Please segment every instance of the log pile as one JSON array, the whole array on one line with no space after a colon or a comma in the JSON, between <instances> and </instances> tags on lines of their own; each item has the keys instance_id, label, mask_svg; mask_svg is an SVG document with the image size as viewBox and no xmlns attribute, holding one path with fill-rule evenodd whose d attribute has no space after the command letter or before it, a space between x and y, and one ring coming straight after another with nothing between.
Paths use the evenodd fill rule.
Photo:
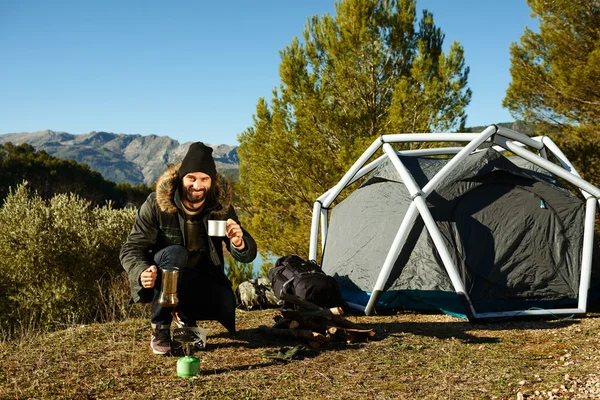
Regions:
<instances>
[{"instance_id":1,"label":"log pile","mask_svg":"<svg viewBox=\"0 0 600 400\"><path fill-rule=\"evenodd\" d=\"M260 331L275 337L298 339L307 344L312 348L318 348L322 345L329 342L344 342L349 344L375 336L374 331L345 319L343 309L339 307L329 308L324 308L293 295L282 293L280 298L288 304L293 304L296 309L281 309L281 315L275 317L275 324L271 327L264 325L259 326Z\"/></svg>"}]
</instances>

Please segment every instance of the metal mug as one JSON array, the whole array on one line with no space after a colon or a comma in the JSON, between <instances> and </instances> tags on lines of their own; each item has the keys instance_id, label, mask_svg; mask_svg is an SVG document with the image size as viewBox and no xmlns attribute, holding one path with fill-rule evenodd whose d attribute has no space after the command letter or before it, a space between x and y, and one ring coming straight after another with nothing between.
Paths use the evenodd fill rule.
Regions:
<instances>
[{"instance_id":1,"label":"metal mug","mask_svg":"<svg viewBox=\"0 0 600 400\"><path fill-rule=\"evenodd\" d=\"M224 220L208 220L208 234L209 236L220 237L225 237L227 234L226 225L226 221Z\"/></svg>"},{"instance_id":2,"label":"metal mug","mask_svg":"<svg viewBox=\"0 0 600 400\"><path fill-rule=\"evenodd\" d=\"M170 268L162 268L162 286L160 296L158 302L160 306L167 307L174 307L178 304L177 287L179 271L177 268L172 267Z\"/></svg>"}]
</instances>

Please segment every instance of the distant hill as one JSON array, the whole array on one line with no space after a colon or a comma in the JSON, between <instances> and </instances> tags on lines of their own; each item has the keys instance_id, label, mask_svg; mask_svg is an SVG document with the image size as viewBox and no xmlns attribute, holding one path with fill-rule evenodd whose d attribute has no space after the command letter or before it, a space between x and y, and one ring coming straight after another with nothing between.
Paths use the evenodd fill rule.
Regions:
<instances>
[{"instance_id":1,"label":"distant hill","mask_svg":"<svg viewBox=\"0 0 600 400\"><path fill-rule=\"evenodd\" d=\"M92 170L85 163L79 163L74 160L64 160L53 156L42 150L35 150L32 145L25 143L18 145L8 143L0 145L0 205L9 193L26 180L30 189L44 199L49 199L58 194L71 193L89 201L94 205L106 205L109 201L115 209L127 206L140 206L152 190L144 184L132 185L128 183L115 183L104 178L98 171Z\"/></svg>"},{"instance_id":2,"label":"distant hill","mask_svg":"<svg viewBox=\"0 0 600 400\"><path fill-rule=\"evenodd\" d=\"M513 122L509 122L497 123L496 125L513 130L526 135L531 136L535 135L535 130L533 126L527 124L521 121L517 121ZM465 128L465 132L480 133L490 125L484 126L477 126L473 127Z\"/></svg>"},{"instance_id":3,"label":"distant hill","mask_svg":"<svg viewBox=\"0 0 600 400\"><path fill-rule=\"evenodd\" d=\"M117 134L105 132L93 132L86 134L73 134L48 130L31 133L14 133L0 134L0 144L11 142L16 145L24 143L28 143L37 150L43 150L53 156L63 159L69 159L85 163L93 170L97 171L105 178L116 183L123 183L152 185L156 180L166 169L168 164L174 164L181 161L192 142L181 143L167 136L128 134ZM236 147L222 144L208 144L214 149L213 153L218 171L234 179L238 178L239 160Z\"/></svg>"}]
</instances>

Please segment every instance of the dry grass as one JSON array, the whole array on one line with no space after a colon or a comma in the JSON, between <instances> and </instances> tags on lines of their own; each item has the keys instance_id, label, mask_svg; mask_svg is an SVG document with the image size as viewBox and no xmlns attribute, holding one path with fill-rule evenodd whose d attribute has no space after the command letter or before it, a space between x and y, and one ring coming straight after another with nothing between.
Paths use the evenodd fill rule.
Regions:
<instances>
[{"instance_id":1,"label":"dry grass","mask_svg":"<svg viewBox=\"0 0 600 400\"><path fill-rule=\"evenodd\" d=\"M511 321L494 324L473 324L450 316L404 313L392 316L356 317L348 318L376 330L375 340L352 345L338 344L306 352L304 358L286 364L262 357L262 351L299 343L278 341L257 331L259 324L270 325L278 310L238 311L238 336L232 339L216 322L202 323L208 332L208 346L200 355L202 374L193 378L176 377L176 357L154 356L148 346L150 333L148 319L131 319L124 322L78 326L57 332L0 343L0 399L179 399L202 398L268 399L285 398L327 399L439 399L600 398L600 319L597 314L581 319L533 321Z\"/></svg>"}]
</instances>

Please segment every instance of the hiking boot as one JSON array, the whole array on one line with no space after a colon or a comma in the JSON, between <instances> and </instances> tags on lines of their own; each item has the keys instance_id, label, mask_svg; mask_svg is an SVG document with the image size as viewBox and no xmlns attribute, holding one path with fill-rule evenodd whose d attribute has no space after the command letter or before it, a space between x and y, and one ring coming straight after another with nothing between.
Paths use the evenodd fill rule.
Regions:
<instances>
[{"instance_id":1,"label":"hiking boot","mask_svg":"<svg viewBox=\"0 0 600 400\"><path fill-rule=\"evenodd\" d=\"M157 329L153 331L150 346L154 354L158 354L163 355L168 354L171 350L171 335L169 329Z\"/></svg>"}]
</instances>

